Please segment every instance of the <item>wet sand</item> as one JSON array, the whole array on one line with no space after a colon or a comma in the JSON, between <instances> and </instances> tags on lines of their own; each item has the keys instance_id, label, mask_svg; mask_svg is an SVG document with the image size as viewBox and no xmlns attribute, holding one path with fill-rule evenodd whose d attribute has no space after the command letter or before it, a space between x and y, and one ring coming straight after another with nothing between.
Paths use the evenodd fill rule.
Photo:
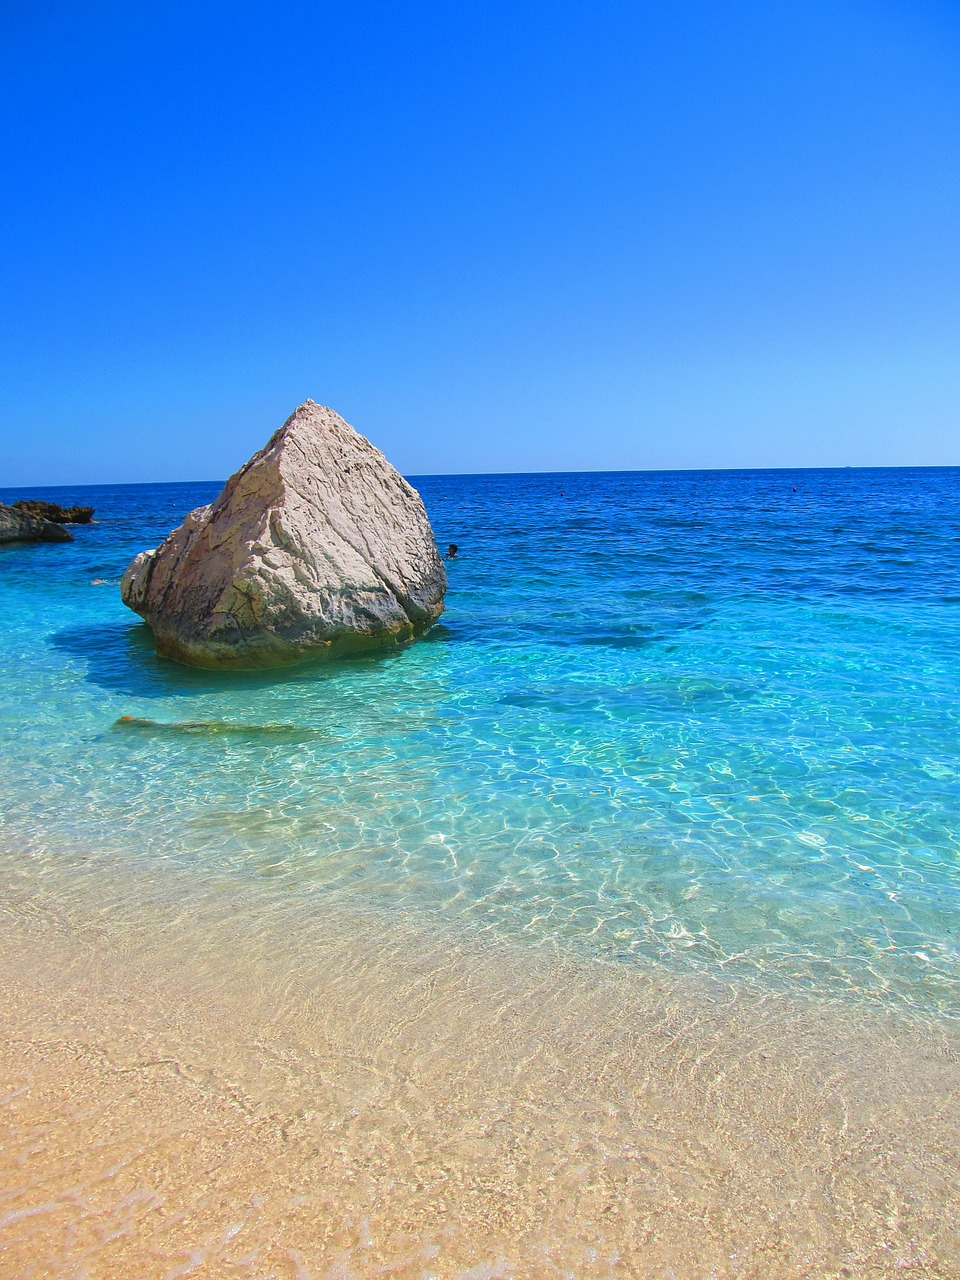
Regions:
<instances>
[{"instance_id":1,"label":"wet sand","mask_svg":"<svg viewBox=\"0 0 960 1280\"><path fill-rule=\"evenodd\" d=\"M769 995L497 942L489 932L468 938L301 895L225 883L190 892L173 869L135 876L100 867L37 879L9 860L0 871L0 1275L104 1280L196 1277L492 1277L615 1276L676 1278L960 1276L960 1027L854 1003Z\"/></svg>"}]
</instances>

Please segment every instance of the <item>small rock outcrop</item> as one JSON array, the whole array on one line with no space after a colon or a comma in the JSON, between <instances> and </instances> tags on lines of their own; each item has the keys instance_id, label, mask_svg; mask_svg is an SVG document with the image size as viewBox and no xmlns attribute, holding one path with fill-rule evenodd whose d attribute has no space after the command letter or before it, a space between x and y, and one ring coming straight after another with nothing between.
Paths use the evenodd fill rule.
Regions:
<instances>
[{"instance_id":1,"label":"small rock outcrop","mask_svg":"<svg viewBox=\"0 0 960 1280\"><path fill-rule=\"evenodd\" d=\"M198 667L250 669L401 643L425 631L442 612L447 577L420 497L374 446L330 409L307 400L227 484L213 504L191 512L159 548L138 554L120 583L123 601L151 625L159 654Z\"/></svg>"},{"instance_id":2,"label":"small rock outcrop","mask_svg":"<svg viewBox=\"0 0 960 1280\"><path fill-rule=\"evenodd\" d=\"M25 514L61 524L86 524L91 523L95 508L90 506L76 505L65 508L58 504L37 499L15 500L13 507Z\"/></svg>"},{"instance_id":3,"label":"small rock outcrop","mask_svg":"<svg viewBox=\"0 0 960 1280\"><path fill-rule=\"evenodd\" d=\"M15 507L0 504L0 543L20 541L37 542L65 542L73 540L73 535L60 524L19 510Z\"/></svg>"}]
</instances>

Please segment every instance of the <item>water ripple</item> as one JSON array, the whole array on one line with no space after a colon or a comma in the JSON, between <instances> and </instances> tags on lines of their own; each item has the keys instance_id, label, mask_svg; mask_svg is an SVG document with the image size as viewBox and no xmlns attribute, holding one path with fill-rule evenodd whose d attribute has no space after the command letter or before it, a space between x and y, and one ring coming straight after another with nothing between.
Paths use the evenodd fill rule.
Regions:
<instances>
[{"instance_id":1,"label":"water ripple","mask_svg":"<svg viewBox=\"0 0 960 1280\"><path fill-rule=\"evenodd\" d=\"M217 486L118 487L90 494L100 518L67 547L0 548L0 731L4 764L0 842L40 858L53 874L62 848L100 850L190 867L198 882L213 872L290 888L309 910L327 893L527 941L589 951L624 963L660 965L957 1012L960 955L960 471L924 470L431 478L419 482L440 540L459 543L444 620L428 640L392 656L258 675L210 676L155 659L148 632L119 604L115 583L131 554L155 541Z\"/></svg>"}]
</instances>

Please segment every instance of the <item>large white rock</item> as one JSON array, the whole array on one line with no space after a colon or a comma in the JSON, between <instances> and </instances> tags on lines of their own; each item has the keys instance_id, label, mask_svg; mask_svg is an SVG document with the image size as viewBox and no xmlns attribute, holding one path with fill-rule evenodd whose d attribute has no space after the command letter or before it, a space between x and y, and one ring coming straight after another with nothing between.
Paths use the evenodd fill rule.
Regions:
<instances>
[{"instance_id":1,"label":"large white rock","mask_svg":"<svg viewBox=\"0 0 960 1280\"><path fill-rule=\"evenodd\" d=\"M310 657L402 643L423 632L442 612L447 578L421 498L375 447L330 409L307 400L228 483L213 504L193 511L159 548L138 554L120 583L123 601L151 625L159 654L187 664L209 668L251 668L288 663Z\"/></svg>"}]
</instances>

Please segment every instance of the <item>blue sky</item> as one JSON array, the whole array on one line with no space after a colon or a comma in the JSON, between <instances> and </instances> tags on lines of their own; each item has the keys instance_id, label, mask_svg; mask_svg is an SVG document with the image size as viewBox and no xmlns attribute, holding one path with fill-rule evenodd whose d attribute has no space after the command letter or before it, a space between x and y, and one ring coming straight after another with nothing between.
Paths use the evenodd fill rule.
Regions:
<instances>
[{"instance_id":1,"label":"blue sky","mask_svg":"<svg viewBox=\"0 0 960 1280\"><path fill-rule=\"evenodd\" d=\"M262 3L70 4L0 4L0 417L3 439L0 485L219 478L234 470L306 396L335 407L407 473L683 467L960 464L960 17L956 6L932 2L663 0L659 3Z\"/></svg>"}]
</instances>

